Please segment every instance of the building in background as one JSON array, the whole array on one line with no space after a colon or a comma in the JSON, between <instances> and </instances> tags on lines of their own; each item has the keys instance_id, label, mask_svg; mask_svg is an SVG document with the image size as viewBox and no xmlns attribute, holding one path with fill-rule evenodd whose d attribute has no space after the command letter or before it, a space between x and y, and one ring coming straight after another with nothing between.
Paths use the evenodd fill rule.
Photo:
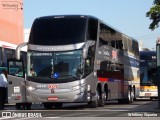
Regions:
<instances>
[{"instance_id":1,"label":"building in background","mask_svg":"<svg viewBox=\"0 0 160 120\"><path fill-rule=\"evenodd\" d=\"M17 45L23 42L23 0L0 0L0 41L9 43Z\"/></svg>"},{"instance_id":2,"label":"building in background","mask_svg":"<svg viewBox=\"0 0 160 120\"><path fill-rule=\"evenodd\" d=\"M14 56L14 51L17 45L23 42L24 42L23 25L24 22L23 17L23 0L0 0L0 67L2 67L6 66L7 60L9 58L13 58Z\"/></svg>"}]
</instances>

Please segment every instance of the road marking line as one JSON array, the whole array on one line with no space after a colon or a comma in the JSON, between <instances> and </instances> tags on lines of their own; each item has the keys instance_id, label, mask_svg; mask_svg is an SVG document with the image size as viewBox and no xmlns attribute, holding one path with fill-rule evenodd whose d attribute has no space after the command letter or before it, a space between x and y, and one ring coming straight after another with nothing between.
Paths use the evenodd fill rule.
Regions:
<instances>
[{"instance_id":1,"label":"road marking line","mask_svg":"<svg viewBox=\"0 0 160 120\"><path fill-rule=\"evenodd\" d=\"M61 118L59 117L42 117L45 118Z\"/></svg>"}]
</instances>

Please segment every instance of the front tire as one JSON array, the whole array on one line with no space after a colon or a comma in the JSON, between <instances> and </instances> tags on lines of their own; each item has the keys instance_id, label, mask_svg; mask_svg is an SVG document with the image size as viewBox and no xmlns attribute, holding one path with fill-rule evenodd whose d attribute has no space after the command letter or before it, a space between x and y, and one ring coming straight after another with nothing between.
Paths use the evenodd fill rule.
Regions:
<instances>
[{"instance_id":1,"label":"front tire","mask_svg":"<svg viewBox=\"0 0 160 120\"><path fill-rule=\"evenodd\" d=\"M94 101L91 101L88 103L91 108L103 107L105 105L105 101L106 97L104 93L103 95L102 92L100 92L97 88L96 92L95 99Z\"/></svg>"},{"instance_id":2,"label":"front tire","mask_svg":"<svg viewBox=\"0 0 160 120\"><path fill-rule=\"evenodd\" d=\"M129 87L128 90L127 98L125 99L118 99L118 103L121 104L128 104L133 103L134 98L134 94L131 89L131 87Z\"/></svg>"},{"instance_id":3,"label":"front tire","mask_svg":"<svg viewBox=\"0 0 160 120\"><path fill-rule=\"evenodd\" d=\"M97 89L95 96L95 100L93 101L88 102L88 105L92 108L97 108L99 104L99 97L100 97L98 93L98 91Z\"/></svg>"},{"instance_id":4,"label":"front tire","mask_svg":"<svg viewBox=\"0 0 160 120\"><path fill-rule=\"evenodd\" d=\"M105 103L106 95L102 93L103 94L99 95L98 104L99 107L104 107Z\"/></svg>"},{"instance_id":5,"label":"front tire","mask_svg":"<svg viewBox=\"0 0 160 120\"><path fill-rule=\"evenodd\" d=\"M128 89L128 96L126 100L125 98L125 103L129 104L132 103L133 103L134 99L134 95L132 94L134 94L130 86Z\"/></svg>"}]
</instances>

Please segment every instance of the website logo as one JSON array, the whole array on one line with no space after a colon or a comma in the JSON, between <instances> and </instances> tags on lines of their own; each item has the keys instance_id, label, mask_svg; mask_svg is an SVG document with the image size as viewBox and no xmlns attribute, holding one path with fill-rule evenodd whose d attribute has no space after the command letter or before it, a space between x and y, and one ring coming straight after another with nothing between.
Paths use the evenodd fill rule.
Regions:
<instances>
[{"instance_id":1,"label":"website logo","mask_svg":"<svg viewBox=\"0 0 160 120\"><path fill-rule=\"evenodd\" d=\"M12 117L12 116L11 112L2 112L2 118L8 118Z\"/></svg>"},{"instance_id":2,"label":"website logo","mask_svg":"<svg viewBox=\"0 0 160 120\"><path fill-rule=\"evenodd\" d=\"M5 1L1 1L2 8L5 9L9 9L20 10L18 9L23 10L23 3L16 1L11 1L3 0Z\"/></svg>"}]
</instances>

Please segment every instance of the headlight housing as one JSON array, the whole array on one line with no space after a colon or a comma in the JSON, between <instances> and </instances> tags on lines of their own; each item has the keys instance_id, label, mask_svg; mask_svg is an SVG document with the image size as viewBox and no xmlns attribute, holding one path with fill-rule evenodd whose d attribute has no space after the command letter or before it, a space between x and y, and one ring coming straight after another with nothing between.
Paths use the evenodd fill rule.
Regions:
<instances>
[{"instance_id":1,"label":"headlight housing","mask_svg":"<svg viewBox=\"0 0 160 120\"><path fill-rule=\"evenodd\" d=\"M37 89L31 86L29 86L28 85L27 90L31 91L35 91L33 90Z\"/></svg>"}]
</instances>

